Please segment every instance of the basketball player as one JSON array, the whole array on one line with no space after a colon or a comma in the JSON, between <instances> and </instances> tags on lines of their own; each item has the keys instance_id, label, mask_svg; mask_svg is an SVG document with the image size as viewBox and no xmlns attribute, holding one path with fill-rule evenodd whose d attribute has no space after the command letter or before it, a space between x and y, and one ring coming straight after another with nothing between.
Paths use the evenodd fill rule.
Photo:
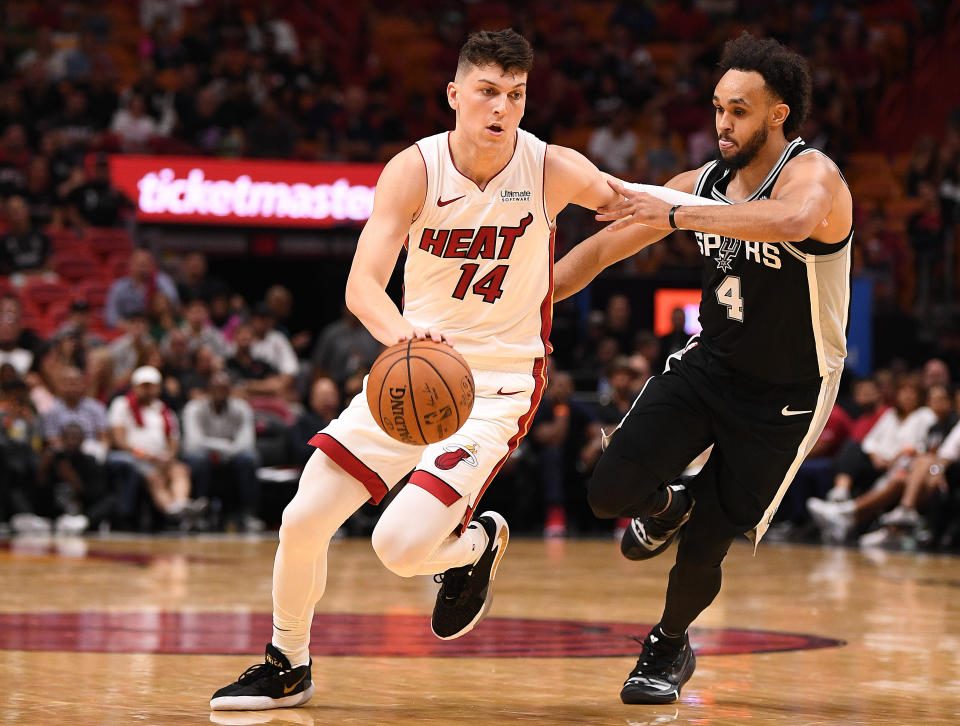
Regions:
<instances>
[{"instance_id":1,"label":"basketball player","mask_svg":"<svg viewBox=\"0 0 960 726\"><path fill-rule=\"evenodd\" d=\"M376 553L389 569L401 576L443 573L432 621L433 633L444 639L456 638L472 629L489 608L494 576L508 538L508 528L500 514L489 512L470 522L476 503L507 457L527 432L546 385L545 357L550 351L554 218L570 202L593 210L622 198L606 184L606 177L583 156L564 147L549 146L518 127L524 111L532 51L526 40L511 30L473 34L461 50L455 80L446 87L449 104L456 112L455 130L422 140L398 154L385 167L378 182L373 212L361 234L346 288L346 304L374 336L385 346L413 338L454 344L469 363L475 376L476 400L471 416L457 434L434 445L417 447L395 441L376 426L362 392L339 417L310 441L317 449L304 469L297 493L284 512L273 578L273 636L264 662L247 670L237 681L213 694L212 709L263 709L301 705L313 695L308 647L312 611L324 592L328 543L341 524L368 499L377 502L412 469L408 482L381 517L371 538ZM402 313L384 291L402 244L407 246Z\"/></svg>"},{"instance_id":2,"label":"basketball player","mask_svg":"<svg viewBox=\"0 0 960 726\"><path fill-rule=\"evenodd\" d=\"M852 199L844 179L834 162L795 136L810 106L810 77L806 61L773 40L758 40L746 34L726 44L720 65L725 72L713 93L719 159L673 178L667 187L723 203L699 207L670 203L610 182L625 199L601 211L597 219L617 221L576 247L556 265L556 300L577 292L607 266L659 240L677 228L693 230L703 258L701 332L668 359L664 373L650 379L608 442L588 488L589 503L598 517L634 517L622 539L621 550L630 559L646 559L661 553L680 534L676 563L670 573L663 615L643 643L642 653L620 692L624 703L666 703L675 701L696 666L686 629L720 592L722 562L734 537L746 532L757 545L796 471L825 424L834 401L846 351L845 333L850 297ZM702 471L685 486L675 480L688 463L712 443L712 453Z\"/></svg>"}]
</instances>

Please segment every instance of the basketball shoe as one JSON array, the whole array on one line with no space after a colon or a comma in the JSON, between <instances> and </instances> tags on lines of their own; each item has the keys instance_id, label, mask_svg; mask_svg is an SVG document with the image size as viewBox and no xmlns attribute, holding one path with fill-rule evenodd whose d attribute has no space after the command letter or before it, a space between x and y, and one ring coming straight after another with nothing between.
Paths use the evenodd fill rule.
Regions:
<instances>
[{"instance_id":1,"label":"basketball shoe","mask_svg":"<svg viewBox=\"0 0 960 726\"><path fill-rule=\"evenodd\" d=\"M265 662L254 665L241 674L237 681L216 691L210 702L210 709L215 710L262 710L298 706L308 701L314 693L314 688L311 678L311 664L293 668L285 655L271 643L267 643L265 654Z\"/></svg>"},{"instance_id":2,"label":"basketball shoe","mask_svg":"<svg viewBox=\"0 0 960 726\"><path fill-rule=\"evenodd\" d=\"M665 638L658 624L650 632L643 642L642 650L636 665L627 678L621 691L621 701L626 704L662 704L676 702L679 698L681 688L693 674L696 664L696 659L687 634L677 638Z\"/></svg>"},{"instance_id":3,"label":"basketball shoe","mask_svg":"<svg viewBox=\"0 0 960 726\"><path fill-rule=\"evenodd\" d=\"M482 527L487 536L487 544L475 564L450 569L434 577L435 581L441 584L432 617L431 626L433 632L438 638L446 640L454 639L468 633L488 613L493 597L493 580L509 539L509 528L503 517L496 512L488 511L478 517L469 527Z\"/></svg>"},{"instance_id":4,"label":"basketball shoe","mask_svg":"<svg viewBox=\"0 0 960 726\"><path fill-rule=\"evenodd\" d=\"M648 515L632 519L621 537L621 552L629 560L645 560L656 556L667 549L690 516L694 505L694 500L682 482L668 485L672 492L671 506L676 501L682 508L682 513L678 516L668 517Z\"/></svg>"}]
</instances>

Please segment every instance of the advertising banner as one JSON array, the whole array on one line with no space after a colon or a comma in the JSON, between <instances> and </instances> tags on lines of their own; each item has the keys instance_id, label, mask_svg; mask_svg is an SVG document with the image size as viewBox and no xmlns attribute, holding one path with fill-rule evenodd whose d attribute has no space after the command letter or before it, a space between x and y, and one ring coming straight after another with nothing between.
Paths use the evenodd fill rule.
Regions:
<instances>
[{"instance_id":1,"label":"advertising banner","mask_svg":"<svg viewBox=\"0 0 960 726\"><path fill-rule=\"evenodd\" d=\"M136 204L138 221L149 222L235 226L320 228L363 224L372 212L375 185L383 166L376 164L214 159L203 157L113 155L109 158L112 184Z\"/></svg>"}]
</instances>

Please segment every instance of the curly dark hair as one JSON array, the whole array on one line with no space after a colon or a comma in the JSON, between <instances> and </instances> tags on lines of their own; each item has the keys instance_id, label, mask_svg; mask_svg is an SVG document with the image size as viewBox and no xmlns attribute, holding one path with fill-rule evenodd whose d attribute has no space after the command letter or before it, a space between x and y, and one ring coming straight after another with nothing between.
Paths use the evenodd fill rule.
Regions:
<instances>
[{"instance_id":1,"label":"curly dark hair","mask_svg":"<svg viewBox=\"0 0 960 726\"><path fill-rule=\"evenodd\" d=\"M725 44L719 66L724 73L729 70L754 71L762 76L768 89L791 109L783 125L784 136L789 137L796 133L809 114L811 102L811 78L809 66L805 58L771 38L757 39L745 31L737 38L729 41Z\"/></svg>"},{"instance_id":2,"label":"curly dark hair","mask_svg":"<svg viewBox=\"0 0 960 726\"><path fill-rule=\"evenodd\" d=\"M469 66L481 67L488 65L495 65L506 71L529 73L533 66L533 51L529 42L521 35L509 28L497 31L481 31L470 34L460 52L457 68L458 75L467 70Z\"/></svg>"}]
</instances>

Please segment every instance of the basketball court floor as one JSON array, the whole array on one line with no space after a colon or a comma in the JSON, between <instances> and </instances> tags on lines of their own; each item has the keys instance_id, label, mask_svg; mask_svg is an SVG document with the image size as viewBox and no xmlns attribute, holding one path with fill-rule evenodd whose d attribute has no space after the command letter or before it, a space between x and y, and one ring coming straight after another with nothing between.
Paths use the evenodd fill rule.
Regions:
<instances>
[{"instance_id":1,"label":"basketball court floor","mask_svg":"<svg viewBox=\"0 0 960 726\"><path fill-rule=\"evenodd\" d=\"M763 544L755 558L746 540L734 547L726 563L724 591L691 633L699 664L678 705L623 706L617 694L640 649L637 641L658 618L672 553L643 564L621 559L615 541L513 540L500 568L492 613L477 629L458 641L442 642L430 635L428 619L437 586L427 577L403 580L382 569L367 540L337 540L332 544L327 596L319 607L313 630L315 696L305 708L263 712L209 712L208 697L259 659L270 632L271 574L274 539L93 539L0 541L0 723L34 726L104 724L358 724L401 726L412 724L611 724L634 726L661 724L787 724L791 725L960 724L960 559L948 556L857 552L849 549Z\"/></svg>"}]
</instances>

